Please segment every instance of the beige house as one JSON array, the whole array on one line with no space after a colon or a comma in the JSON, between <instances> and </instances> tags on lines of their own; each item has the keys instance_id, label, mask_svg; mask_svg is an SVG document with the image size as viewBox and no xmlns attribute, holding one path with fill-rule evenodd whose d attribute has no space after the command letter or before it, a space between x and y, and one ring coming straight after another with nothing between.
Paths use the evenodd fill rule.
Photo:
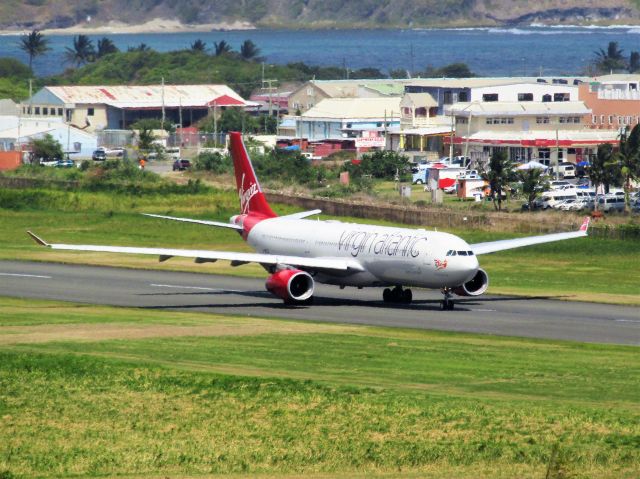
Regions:
<instances>
[{"instance_id":1,"label":"beige house","mask_svg":"<svg viewBox=\"0 0 640 479\"><path fill-rule=\"evenodd\" d=\"M400 97L404 91L404 85L408 80L399 80L384 79L380 80L335 80L325 81L313 80L305 83L291 93L289 97L289 113L293 115L296 114L301 114L316 106L322 99L337 98L367 98Z\"/></svg>"}]
</instances>

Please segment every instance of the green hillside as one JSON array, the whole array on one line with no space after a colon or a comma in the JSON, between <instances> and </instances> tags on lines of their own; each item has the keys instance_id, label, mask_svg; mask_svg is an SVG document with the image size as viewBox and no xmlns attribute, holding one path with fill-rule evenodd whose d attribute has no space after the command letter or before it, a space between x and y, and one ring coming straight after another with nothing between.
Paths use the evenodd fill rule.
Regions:
<instances>
[{"instance_id":1,"label":"green hillside","mask_svg":"<svg viewBox=\"0 0 640 479\"><path fill-rule=\"evenodd\" d=\"M530 24L536 22L555 24L593 24L638 23L640 19L637 0L542 0L534 3L521 0L400 0L383 2L376 0L215 0L133 0L129 1L117 0L5 0L0 3L0 28L11 29L40 28L66 28L78 25L99 26L114 21L134 25L156 19L175 20L190 24L227 24L240 21L259 27L273 26L299 28L330 27L414 27Z\"/></svg>"}]
</instances>

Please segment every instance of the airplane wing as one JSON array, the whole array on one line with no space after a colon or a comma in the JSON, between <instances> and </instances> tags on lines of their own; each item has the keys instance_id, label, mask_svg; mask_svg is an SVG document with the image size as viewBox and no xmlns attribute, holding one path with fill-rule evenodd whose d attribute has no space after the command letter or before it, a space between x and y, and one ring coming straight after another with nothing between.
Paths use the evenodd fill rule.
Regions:
<instances>
[{"instance_id":1,"label":"airplane wing","mask_svg":"<svg viewBox=\"0 0 640 479\"><path fill-rule=\"evenodd\" d=\"M587 236L587 232L590 220L590 217L585 217L584 221L579 230L574 232L560 233L537 236L503 240L473 244L470 245L476 255L486 254L511 249L538 244L583 237Z\"/></svg>"},{"instance_id":2,"label":"airplane wing","mask_svg":"<svg viewBox=\"0 0 640 479\"><path fill-rule=\"evenodd\" d=\"M365 270L357 261L345 258L332 258L328 257L312 258L295 256L254 253L229 252L223 251L174 249L168 248L128 247L117 246L95 245L50 244L30 231L28 231L29 236L42 246L60 250L84 251L150 255L159 256L161 262L176 257L194 258L196 263L214 262L218 260L230 260L233 267L249 263L258 263L262 265L286 265L311 270L339 271L346 272L351 271L356 272Z\"/></svg>"},{"instance_id":3,"label":"airplane wing","mask_svg":"<svg viewBox=\"0 0 640 479\"><path fill-rule=\"evenodd\" d=\"M205 225L229 228L242 231L243 227L232 223L228 223L213 221L201 220L185 218L166 216L154 214L147 214L143 213L144 216L171 220Z\"/></svg>"}]
</instances>

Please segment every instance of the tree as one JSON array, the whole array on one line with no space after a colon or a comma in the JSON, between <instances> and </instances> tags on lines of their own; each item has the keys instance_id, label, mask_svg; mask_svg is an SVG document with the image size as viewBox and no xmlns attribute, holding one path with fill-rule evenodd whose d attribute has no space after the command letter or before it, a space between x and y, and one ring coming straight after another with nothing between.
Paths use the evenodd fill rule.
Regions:
<instances>
[{"instance_id":1,"label":"tree","mask_svg":"<svg viewBox=\"0 0 640 479\"><path fill-rule=\"evenodd\" d=\"M513 163L508 157L506 152L502 150L498 150L491 156L488 167L488 170L482 173L483 179L489 183L490 190L490 196L497 211L501 211L502 199L509 182L513 181L514 177Z\"/></svg>"},{"instance_id":2,"label":"tree","mask_svg":"<svg viewBox=\"0 0 640 479\"><path fill-rule=\"evenodd\" d=\"M396 152L388 150L379 150L369 154L363 155L361 162L356 168L361 170L355 174L369 175L375 178L380 178L390 180L394 180L397 176L405 176L409 170L409 157Z\"/></svg>"},{"instance_id":3,"label":"tree","mask_svg":"<svg viewBox=\"0 0 640 479\"><path fill-rule=\"evenodd\" d=\"M43 138L31 140L31 149L34 158L40 160L62 159L63 155L62 145L49 134L46 134Z\"/></svg>"},{"instance_id":4,"label":"tree","mask_svg":"<svg viewBox=\"0 0 640 479\"><path fill-rule=\"evenodd\" d=\"M628 69L629 73L635 73L639 71L640 71L640 52L636 51L633 51L630 53Z\"/></svg>"},{"instance_id":5,"label":"tree","mask_svg":"<svg viewBox=\"0 0 640 479\"><path fill-rule=\"evenodd\" d=\"M151 128L144 124L140 124L138 130L137 137L138 135L138 148L140 151L147 152L153 148L156 137L153 133Z\"/></svg>"},{"instance_id":6,"label":"tree","mask_svg":"<svg viewBox=\"0 0 640 479\"><path fill-rule=\"evenodd\" d=\"M632 182L636 180L640 175L640 125L636 125L630 132L628 127L621 133L619 143L619 150L612 156L620 170L620 174L625 182L623 184L625 193L625 208L630 212L630 194L632 187Z\"/></svg>"},{"instance_id":7,"label":"tree","mask_svg":"<svg viewBox=\"0 0 640 479\"><path fill-rule=\"evenodd\" d=\"M623 50L618 47L618 43L612 40L608 45L607 50L599 49L599 51L594 52L596 56L595 65L597 70L600 72L606 73L614 71L624 70L626 69L626 65L623 53Z\"/></svg>"},{"instance_id":8,"label":"tree","mask_svg":"<svg viewBox=\"0 0 640 479\"><path fill-rule=\"evenodd\" d=\"M98 40L97 45L97 49L96 58L100 58L106 55L119 52L119 50L112 41L106 37L101 38L103 39Z\"/></svg>"},{"instance_id":9,"label":"tree","mask_svg":"<svg viewBox=\"0 0 640 479\"><path fill-rule=\"evenodd\" d=\"M73 42L73 48L67 47L64 49L66 50L65 55L67 61L77 66L81 66L94 60L96 55L95 48L91 39L87 36L82 34L74 37Z\"/></svg>"},{"instance_id":10,"label":"tree","mask_svg":"<svg viewBox=\"0 0 640 479\"><path fill-rule=\"evenodd\" d=\"M230 45L224 40L219 41L221 42L214 42L214 48L215 56L219 56L230 53L232 49Z\"/></svg>"},{"instance_id":11,"label":"tree","mask_svg":"<svg viewBox=\"0 0 640 479\"><path fill-rule=\"evenodd\" d=\"M29 69L32 68L33 59L44 54L51 49L48 45L49 42L40 31L34 29L30 33L26 33L20 38L19 48L29 55Z\"/></svg>"},{"instance_id":12,"label":"tree","mask_svg":"<svg viewBox=\"0 0 640 479\"><path fill-rule=\"evenodd\" d=\"M522 189L523 193L526 197L529 211L533 211L533 204L538 195L547 188L548 184L546 180L546 176L543 169L533 168L526 170L518 170L516 176L522 183Z\"/></svg>"},{"instance_id":13,"label":"tree","mask_svg":"<svg viewBox=\"0 0 640 479\"><path fill-rule=\"evenodd\" d=\"M205 52L206 50L206 43L201 40L202 39L198 39L192 43L191 46L191 50L195 52Z\"/></svg>"},{"instance_id":14,"label":"tree","mask_svg":"<svg viewBox=\"0 0 640 479\"><path fill-rule=\"evenodd\" d=\"M128 52L148 52L152 51L151 47L149 47L146 43L142 42L138 46L132 47L128 47Z\"/></svg>"},{"instance_id":15,"label":"tree","mask_svg":"<svg viewBox=\"0 0 640 479\"><path fill-rule=\"evenodd\" d=\"M608 193L611 185L615 185L620 179L618 167L617 169L616 161L613 156L613 146L610 144L600 144L597 149L597 153L590 166L589 172L589 176L597 192L600 186L602 186L605 193Z\"/></svg>"},{"instance_id":16,"label":"tree","mask_svg":"<svg viewBox=\"0 0 640 479\"><path fill-rule=\"evenodd\" d=\"M242 59L250 61L259 61L260 59L259 55L261 50L249 39L244 41L240 48L240 55Z\"/></svg>"},{"instance_id":17,"label":"tree","mask_svg":"<svg viewBox=\"0 0 640 479\"><path fill-rule=\"evenodd\" d=\"M9 78L19 80L23 80L31 78L32 74L31 69L18 60L13 58L5 57L0 57L0 78Z\"/></svg>"},{"instance_id":18,"label":"tree","mask_svg":"<svg viewBox=\"0 0 640 479\"><path fill-rule=\"evenodd\" d=\"M411 75L409 71L405 69L399 68L400 69L395 69L389 70L389 77L393 79L404 79L411 78Z\"/></svg>"}]
</instances>

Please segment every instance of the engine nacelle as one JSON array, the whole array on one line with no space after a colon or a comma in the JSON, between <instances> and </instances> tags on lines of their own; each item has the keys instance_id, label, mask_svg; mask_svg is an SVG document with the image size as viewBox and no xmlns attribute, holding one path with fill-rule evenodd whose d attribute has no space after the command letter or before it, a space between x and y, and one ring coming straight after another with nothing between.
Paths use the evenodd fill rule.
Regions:
<instances>
[{"instance_id":1,"label":"engine nacelle","mask_svg":"<svg viewBox=\"0 0 640 479\"><path fill-rule=\"evenodd\" d=\"M286 269L277 272L268 277L266 283L266 288L269 292L282 299L287 303L291 304L308 302L311 299L314 292L314 279L306 272L295 269Z\"/></svg>"},{"instance_id":2,"label":"engine nacelle","mask_svg":"<svg viewBox=\"0 0 640 479\"><path fill-rule=\"evenodd\" d=\"M483 294L487 290L489 283L489 279L487 273L482 269L478 269L477 273L472 279L461 285L453 289L454 293L460 296L478 296Z\"/></svg>"}]
</instances>

